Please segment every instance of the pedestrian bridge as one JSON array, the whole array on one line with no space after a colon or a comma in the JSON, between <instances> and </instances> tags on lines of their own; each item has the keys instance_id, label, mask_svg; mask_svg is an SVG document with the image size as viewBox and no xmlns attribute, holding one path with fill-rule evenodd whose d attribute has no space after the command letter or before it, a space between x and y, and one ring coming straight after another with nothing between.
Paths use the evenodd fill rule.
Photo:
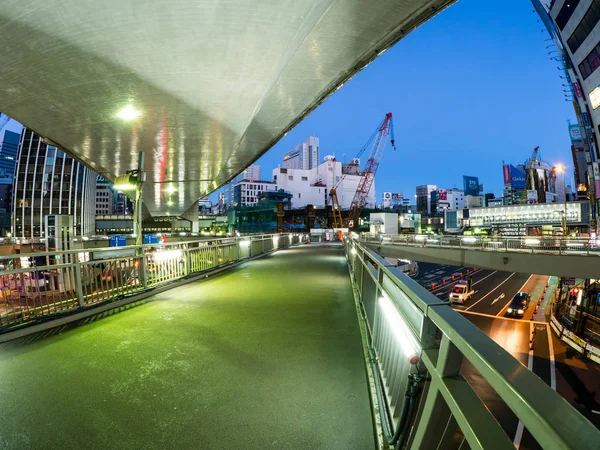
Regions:
<instances>
[{"instance_id":1,"label":"pedestrian bridge","mask_svg":"<svg viewBox=\"0 0 600 450\"><path fill-rule=\"evenodd\" d=\"M600 278L600 239L597 244L595 239L530 237L510 238L463 236L361 234L360 240L365 246L386 257L409 259L418 261L463 266L478 267L512 272L531 273L568 277Z\"/></svg>"},{"instance_id":2,"label":"pedestrian bridge","mask_svg":"<svg viewBox=\"0 0 600 450\"><path fill-rule=\"evenodd\" d=\"M302 245L302 235L267 235L207 242L146 247L142 255L119 254L102 260L69 251L52 258L48 266L9 269L3 276L3 331L0 352L1 443L3 448L78 448L351 449L416 448L455 448L465 441L471 449L513 449L513 436L508 435L460 372L466 363L477 372L480 382L495 392L543 449L582 448L600 439L599 431L532 372L458 313L398 271L351 236L343 245Z\"/></svg>"}]
</instances>

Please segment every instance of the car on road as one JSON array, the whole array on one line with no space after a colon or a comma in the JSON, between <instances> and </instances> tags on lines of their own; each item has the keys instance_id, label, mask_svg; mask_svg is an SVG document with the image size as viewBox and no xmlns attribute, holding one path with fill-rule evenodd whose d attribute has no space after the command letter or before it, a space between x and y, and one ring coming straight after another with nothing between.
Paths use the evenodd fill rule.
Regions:
<instances>
[{"instance_id":1,"label":"car on road","mask_svg":"<svg viewBox=\"0 0 600 450\"><path fill-rule=\"evenodd\" d=\"M509 316L522 318L525 311L529 306L531 299L529 293L519 292L513 298L508 307L505 315Z\"/></svg>"},{"instance_id":2,"label":"car on road","mask_svg":"<svg viewBox=\"0 0 600 450\"><path fill-rule=\"evenodd\" d=\"M452 303L458 303L462 304L473 296L474 291L470 285L472 283L457 283L449 294L449 301Z\"/></svg>"}]
</instances>

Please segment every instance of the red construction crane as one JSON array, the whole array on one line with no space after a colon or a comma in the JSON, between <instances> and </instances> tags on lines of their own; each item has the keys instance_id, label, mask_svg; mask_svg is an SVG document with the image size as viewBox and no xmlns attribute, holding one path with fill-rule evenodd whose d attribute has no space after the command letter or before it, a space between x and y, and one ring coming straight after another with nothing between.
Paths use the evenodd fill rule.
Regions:
<instances>
[{"instance_id":1,"label":"red construction crane","mask_svg":"<svg viewBox=\"0 0 600 450\"><path fill-rule=\"evenodd\" d=\"M376 139L374 140L371 153L358 184L357 189L350 207L348 218L348 228L352 229L358 223L358 219L366 203L367 197L372 185L385 147L387 143L387 136L391 134L390 142L395 150L395 144L392 117L392 113L388 112L383 121L376 132Z\"/></svg>"}]
</instances>

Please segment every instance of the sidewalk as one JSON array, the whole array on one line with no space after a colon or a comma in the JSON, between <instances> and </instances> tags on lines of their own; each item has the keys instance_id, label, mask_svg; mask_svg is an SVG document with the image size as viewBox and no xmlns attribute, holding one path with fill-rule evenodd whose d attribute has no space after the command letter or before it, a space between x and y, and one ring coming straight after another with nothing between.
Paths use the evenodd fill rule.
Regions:
<instances>
[{"instance_id":1,"label":"sidewalk","mask_svg":"<svg viewBox=\"0 0 600 450\"><path fill-rule=\"evenodd\" d=\"M568 401L596 426L600 428L600 366L587 358L582 358L580 353L558 338L554 329L548 325L551 331L553 352L555 361L556 384L557 392ZM549 286L534 319L549 322L551 314L552 306L556 298L556 292L559 281L557 277L550 277Z\"/></svg>"},{"instance_id":2,"label":"sidewalk","mask_svg":"<svg viewBox=\"0 0 600 450\"><path fill-rule=\"evenodd\" d=\"M600 428L600 366L589 360L581 358L578 352L559 339L553 331L551 333L555 359L557 392L567 400L597 427Z\"/></svg>"}]
</instances>

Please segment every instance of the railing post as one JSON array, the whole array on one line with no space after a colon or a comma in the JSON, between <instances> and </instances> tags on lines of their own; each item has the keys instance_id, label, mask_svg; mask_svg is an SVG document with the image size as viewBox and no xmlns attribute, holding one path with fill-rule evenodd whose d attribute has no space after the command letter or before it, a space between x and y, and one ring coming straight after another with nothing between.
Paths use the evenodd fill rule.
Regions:
<instances>
[{"instance_id":1,"label":"railing post","mask_svg":"<svg viewBox=\"0 0 600 450\"><path fill-rule=\"evenodd\" d=\"M81 271L82 267L76 254L75 256L76 260L75 265L75 271L76 291L77 297L80 307L84 307L85 305L83 293L82 282L82 278Z\"/></svg>"},{"instance_id":2,"label":"railing post","mask_svg":"<svg viewBox=\"0 0 600 450\"><path fill-rule=\"evenodd\" d=\"M562 238L560 239L559 240L559 254L562 254L563 246L563 242Z\"/></svg>"},{"instance_id":3,"label":"railing post","mask_svg":"<svg viewBox=\"0 0 600 450\"><path fill-rule=\"evenodd\" d=\"M191 270L191 265L189 253L189 247L187 243L186 243L183 250L184 254L184 276L190 274Z\"/></svg>"},{"instance_id":4,"label":"railing post","mask_svg":"<svg viewBox=\"0 0 600 450\"><path fill-rule=\"evenodd\" d=\"M139 273L142 286L144 290L148 288L148 280L147 271L148 263L147 256L145 252L143 252L142 255L139 269Z\"/></svg>"}]
</instances>

